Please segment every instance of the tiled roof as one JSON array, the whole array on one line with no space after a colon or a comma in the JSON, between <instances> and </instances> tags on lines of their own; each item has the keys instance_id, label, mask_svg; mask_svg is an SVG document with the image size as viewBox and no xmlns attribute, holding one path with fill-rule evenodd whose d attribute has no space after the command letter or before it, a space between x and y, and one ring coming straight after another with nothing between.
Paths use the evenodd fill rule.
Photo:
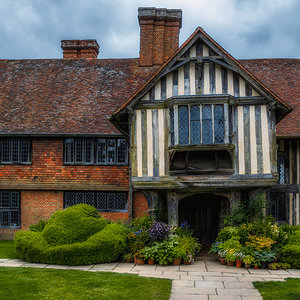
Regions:
<instances>
[{"instance_id":1,"label":"tiled roof","mask_svg":"<svg viewBox=\"0 0 300 300\"><path fill-rule=\"evenodd\" d=\"M77 59L72 60L54 59L52 60L0 60L0 134L116 134L120 133L106 118L123 105L134 94L156 73L157 69L138 67L138 59L98 59L93 60ZM249 60L237 60L266 86L294 109L294 110L277 125L277 134L281 136L300 136L300 59L247 59Z\"/></svg>"},{"instance_id":2,"label":"tiled roof","mask_svg":"<svg viewBox=\"0 0 300 300\"><path fill-rule=\"evenodd\" d=\"M91 134L118 134L119 132L106 118L120 106L154 74L154 68L138 67L138 59L97 59L91 60L79 59L66 60L62 59L42 60L0 60L0 134Z\"/></svg>"},{"instance_id":3,"label":"tiled roof","mask_svg":"<svg viewBox=\"0 0 300 300\"><path fill-rule=\"evenodd\" d=\"M276 128L278 136L300 136L300 59L247 59L238 61L245 67L270 89L294 109L293 111L286 116L283 120L278 123Z\"/></svg>"}]
</instances>

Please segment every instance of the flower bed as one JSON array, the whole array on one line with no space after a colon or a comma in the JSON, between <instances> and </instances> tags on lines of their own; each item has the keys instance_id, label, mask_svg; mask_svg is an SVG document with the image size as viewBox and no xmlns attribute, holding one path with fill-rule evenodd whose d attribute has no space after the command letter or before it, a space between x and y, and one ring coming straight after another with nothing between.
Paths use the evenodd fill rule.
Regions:
<instances>
[{"instance_id":1,"label":"flower bed","mask_svg":"<svg viewBox=\"0 0 300 300\"><path fill-rule=\"evenodd\" d=\"M216 240L211 247L210 253L217 253L221 263L224 263L224 258L228 265L234 265L237 261L237 267L241 267L241 259L247 268L253 266L257 268L261 267L266 268L268 264L271 269L283 268L287 268L291 267L298 268L300 267L300 232L299 227L286 225L282 226L279 226L270 219L265 219L265 220L241 225L236 227L230 226L225 227L220 231ZM279 264L272 264L279 260L283 262Z\"/></svg>"}]
</instances>

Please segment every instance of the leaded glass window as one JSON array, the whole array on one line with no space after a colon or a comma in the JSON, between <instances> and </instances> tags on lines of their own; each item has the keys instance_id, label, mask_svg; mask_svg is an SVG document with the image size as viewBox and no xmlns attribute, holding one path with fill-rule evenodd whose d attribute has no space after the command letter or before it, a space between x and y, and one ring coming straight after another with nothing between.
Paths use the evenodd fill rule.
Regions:
<instances>
[{"instance_id":1,"label":"leaded glass window","mask_svg":"<svg viewBox=\"0 0 300 300\"><path fill-rule=\"evenodd\" d=\"M195 106L192 106L190 111L190 115L191 121L190 119L191 133L191 144L200 144L201 137L200 136L200 113L199 106L197 105L193 105Z\"/></svg>"},{"instance_id":2,"label":"leaded glass window","mask_svg":"<svg viewBox=\"0 0 300 300\"><path fill-rule=\"evenodd\" d=\"M172 106L169 110L170 116L170 144L173 146L175 142L174 131L174 109Z\"/></svg>"},{"instance_id":3,"label":"leaded glass window","mask_svg":"<svg viewBox=\"0 0 300 300\"><path fill-rule=\"evenodd\" d=\"M178 124L174 124L176 119L174 115L176 110L172 108L170 110L170 144L172 145L177 144L182 145L193 144L191 145L204 144L214 144L212 143L220 144L225 142L225 128L224 105L220 104L215 105L211 104L198 105L194 104L195 105L182 105L178 106ZM175 137L177 131L178 135ZM226 135L229 135L228 131ZM228 140L229 136L227 136ZM227 125L228 127L228 120Z\"/></svg>"},{"instance_id":4,"label":"leaded glass window","mask_svg":"<svg viewBox=\"0 0 300 300\"><path fill-rule=\"evenodd\" d=\"M189 118L188 107L186 106L179 106L178 115L178 124L179 140L179 144L188 144L189 142Z\"/></svg>"},{"instance_id":5,"label":"leaded glass window","mask_svg":"<svg viewBox=\"0 0 300 300\"><path fill-rule=\"evenodd\" d=\"M210 144L213 142L212 129L212 110L211 105L205 105L203 108L202 113L202 117L203 133L203 137L202 139L204 144Z\"/></svg>"},{"instance_id":6,"label":"leaded glass window","mask_svg":"<svg viewBox=\"0 0 300 300\"><path fill-rule=\"evenodd\" d=\"M125 139L119 138L101 138L97 139L87 138L69 138L65 140L65 147L64 162L68 164L122 164L127 164L128 160L128 152L127 143Z\"/></svg>"},{"instance_id":7,"label":"leaded glass window","mask_svg":"<svg viewBox=\"0 0 300 300\"><path fill-rule=\"evenodd\" d=\"M277 163L278 161L278 166L279 184L284 184L285 182L285 168L284 164L285 158L284 154L278 154L278 158Z\"/></svg>"},{"instance_id":8,"label":"leaded glass window","mask_svg":"<svg viewBox=\"0 0 300 300\"><path fill-rule=\"evenodd\" d=\"M214 106L214 135L215 143L224 143L224 113L223 106L221 105L218 105Z\"/></svg>"},{"instance_id":9,"label":"leaded glass window","mask_svg":"<svg viewBox=\"0 0 300 300\"><path fill-rule=\"evenodd\" d=\"M15 191L0 191L0 228L19 228L21 223L20 201L20 193Z\"/></svg>"},{"instance_id":10,"label":"leaded glass window","mask_svg":"<svg viewBox=\"0 0 300 300\"><path fill-rule=\"evenodd\" d=\"M30 163L31 161L31 140L23 138L3 138L5 139L0 139L0 162L3 163L10 163L14 164L23 163Z\"/></svg>"},{"instance_id":11,"label":"leaded glass window","mask_svg":"<svg viewBox=\"0 0 300 300\"><path fill-rule=\"evenodd\" d=\"M66 208L78 204L88 204L95 207L99 211L127 211L127 192L65 192L64 197L64 208Z\"/></svg>"}]
</instances>

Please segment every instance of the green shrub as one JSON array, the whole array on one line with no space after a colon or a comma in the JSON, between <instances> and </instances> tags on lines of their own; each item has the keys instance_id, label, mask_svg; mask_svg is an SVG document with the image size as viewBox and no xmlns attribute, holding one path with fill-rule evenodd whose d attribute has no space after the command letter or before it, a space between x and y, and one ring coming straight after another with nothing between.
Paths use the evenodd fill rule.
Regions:
<instances>
[{"instance_id":1,"label":"green shrub","mask_svg":"<svg viewBox=\"0 0 300 300\"><path fill-rule=\"evenodd\" d=\"M78 204L62 211L57 211L52 215L43 231L43 235L45 239L49 244L53 246L69 244L86 241L85 240L89 237L103 229L107 225L107 221L103 217L99 215L98 211L93 207L89 205L85 204Z\"/></svg>"},{"instance_id":2,"label":"green shrub","mask_svg":"<svg viewBox=\"0 0 300 300\"><path fill-rule=\"evenodd\" d=\"M40 220L37 224L34 224L30 226L29 227L30 230L36 232L42 232L44 229L47 223L48 222L44 220Z\"/></svg>"},{"instance_id":3,"label":"green shrub","mask_svg":"<svg viewBox=\"0 0 300 300\"><path fill-rule=\"evenodd\" d=\"M228 240L233 236L237 235L237 227L232 227L229 226L222 228L219 233L217 238L216 241L220 242L224 242Z\"/></svg>"},{"instance_id":4,"label":"green shrub","mask_svg":"<svg viewBox=\"0 0 300 300\"><path fill-rule=\"evenodd\" d=\"M294 268L300 268L300 245L292 245L288 244L281 249L281 260L283 263L287 263L291 265Z\"/></svg>"},{"instance_id":5,"label":"green shrub","mask_svg":"<svg viewBox=\"0 0 300 300\"><path fill-rule=\"evenodd\" d=\"M127 237L127 230L123 225L114 223L106 225L107 223L104 218L100 217L98 213L94 208L87 205L78 205L56 213L51 217L43 232L23 231L17 232L15 236L15 245L18 256L25 261L54 264L77 265L110 262L115 260L125 253ZM66 231L63 230L63 226L66 226ZM77 217L78 224L75 222ZM73 224L73 229L70 224Z\"/></svg>"},{"instance_id":6,"label":"green shrub","mask_svg":"<svg viewBox=\"0 0 300 300\"><path fill-rule=\"evenodd\" d=\"M153 220L148 215L144 215L144 216L137 218L133 219L130 224L129 227L132 232L136 232L142 229L144 231L148 230L151 226L153 222Z\"/></svg>"}]
</instances>

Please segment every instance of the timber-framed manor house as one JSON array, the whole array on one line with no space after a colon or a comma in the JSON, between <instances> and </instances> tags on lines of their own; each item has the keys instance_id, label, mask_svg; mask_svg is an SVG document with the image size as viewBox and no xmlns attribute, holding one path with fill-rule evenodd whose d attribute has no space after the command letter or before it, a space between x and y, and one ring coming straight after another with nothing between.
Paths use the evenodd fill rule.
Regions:
<instances>
[{"instance_id":1,"label":"timber-framed manor house","mask_svg":"<svg viewBox=\"0 0 300 300\"><path fill-rule=\"evenodd\" d=\"M138 17L140 28L140 58L118 59L98 59L99 46L96 40L62 40L63 59L0 60L0 239L11 239L16 231L25 229L42 219L47 219L55 211L79 203L94 205L104 217L115 219L134 218L147 212L154 215L161 214L171 225L187 220L203 244L214 240L221 224L221 216L229 212L239 201L246 201L260 193L270 201L266 213L273 215L279 223L300 224L300 186L300 59L235 59L199 26L179 48L179 35L182 18L181 9L138 8Z\"/></svg>"}]
</instances>

